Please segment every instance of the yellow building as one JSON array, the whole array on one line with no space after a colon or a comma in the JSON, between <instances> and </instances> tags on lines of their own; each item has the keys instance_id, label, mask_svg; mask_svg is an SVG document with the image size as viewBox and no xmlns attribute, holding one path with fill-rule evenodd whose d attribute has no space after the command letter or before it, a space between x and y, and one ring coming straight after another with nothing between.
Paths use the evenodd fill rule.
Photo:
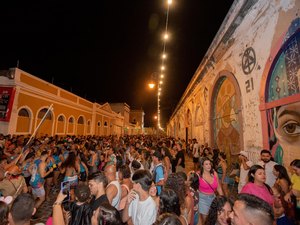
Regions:
<instances>
[{"instance_id":1,"label":"yellow building","mask_svg":"<svg viewBox=\"0 0 300 225\"><path fill-rule=\"evenodd\" d=\"M4 71L0 71L0 133L7 134L32 134L37 127L50 106L53 105L53 109L47 115L45 120L40 127L37 133L37 137L46 134L51 136L56 135L123 135L125 129L124 124L129 125L129 116L126 117L126 122L123 114L113 111L109 103L101 104L91 102L74 94L45 81L36 77L17 68ZM126 133L130 134L131 129Z\"/></svg>"}]
</instances>

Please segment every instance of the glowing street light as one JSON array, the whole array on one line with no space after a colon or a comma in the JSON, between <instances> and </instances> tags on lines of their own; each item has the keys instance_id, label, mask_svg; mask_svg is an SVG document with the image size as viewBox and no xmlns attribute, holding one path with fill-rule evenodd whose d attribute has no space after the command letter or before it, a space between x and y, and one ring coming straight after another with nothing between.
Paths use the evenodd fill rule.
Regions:
<instances>
[{"instance_id":1,"label":"glowing street light","mask_svg":"<svg viewBox=\"0 0 300 225\"><path fill-rule=\"evenodd\" d=\"M150 89L154 89L155 85L155 83L154 82L150 82L148 85Z\"/></svg>"},{"instance_id":2,"label":"glowing street light","mask_svg":"<svg viewBox=\"0 0 300 225\"><path fill-rule=\"evenodd\" d=\"M166 40L170 37L169 36L166 32L164 35L164 39Z\"/></svg>"}]
</instances>

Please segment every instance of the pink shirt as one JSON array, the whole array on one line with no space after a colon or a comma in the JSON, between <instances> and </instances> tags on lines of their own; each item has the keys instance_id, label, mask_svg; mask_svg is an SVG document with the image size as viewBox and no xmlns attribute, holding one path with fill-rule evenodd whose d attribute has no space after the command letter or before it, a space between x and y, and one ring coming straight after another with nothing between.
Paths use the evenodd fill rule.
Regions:
<instances>
[{"instance_id":1,"label":"pink shirt","mask_svg":"<svg viewBox=\"0 0 300 225\"><path fill-rule=\"evenodd\" d=\"M208 182L207 182L201 177L200 176L199 183L199 191L203 193L212 194L215 192L218 186L217 177L218 176L214 175L214 179L212 183L213 184L208 184Z\"/></svg>"},{"instance_id":2,"label":"pink shirt","mask_svg":"<svg viewBox=\"0 0 300 225\"><path fill-rule=\"evenodd\" d=\"M270 193L268 189L265 185L261 186L255 184L251 182L248 182L243 188L241 191L241 193L245 193L254 195L262 199L268 203L272 206L274 201L273 195Z\"/></svg>"}]
</instances>

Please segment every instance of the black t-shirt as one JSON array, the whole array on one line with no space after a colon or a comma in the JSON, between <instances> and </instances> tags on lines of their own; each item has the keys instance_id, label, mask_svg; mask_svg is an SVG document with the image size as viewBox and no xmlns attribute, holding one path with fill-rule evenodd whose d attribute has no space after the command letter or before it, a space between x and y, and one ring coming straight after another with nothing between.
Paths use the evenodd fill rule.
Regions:
<instances>
[{"instance_id":1,"label":"black t-shirt","mask_svg":"<svg viewBox=\"0 0 300 225\"><path fill-rule=\"evenodd\" d=\"M182 159L180 164L178 164L184 168L185 168L185 160L184 153L181 149L181 151L178 151L176 155L176 161L175 159L176 163L176 166L180 158Z\"/></svg>"},{"instance_id":2,"label":"black t-shirt","mask_svg":"<svg viewBox=\"0 0 300 225\"><path fill-rule=\"evenodd\" d=\"M71 202L64 205L65 210L71 212L71 218L69 224L70 225L90 225L91 223L91 214L92 214L90 205L86 203L81 205L77 205L75 202Z\"/></svg>"},{"instance_id":3,"label":"black t-shirt","mask_svg":"<svg viewBox=\"0 0 300 225\"><path fill-rule=\"evenodd\" d=\"M91 209L93 211L97 209L101 204L105 203L109 203L109 201L106 194L103 195L96 199L94 198L96 197L93 197L90 203Z\"/></svg>"}]
</instances>

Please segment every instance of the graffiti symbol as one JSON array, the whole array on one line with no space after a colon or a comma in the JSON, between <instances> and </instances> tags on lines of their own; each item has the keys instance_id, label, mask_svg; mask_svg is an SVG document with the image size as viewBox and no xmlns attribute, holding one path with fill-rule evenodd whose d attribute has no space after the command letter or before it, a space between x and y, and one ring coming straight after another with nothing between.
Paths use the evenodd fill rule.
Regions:
<instances>
[{"instance_id":1,"label":"graffiti symbol","mask_svg":"<svg viewBox=\"0 0 300 225\"><path fill-rule=\"evenodd\" d=\"M255 66L256 62L256 57L254 49L251 47L250 47L246 49L243 55L242 62L242 67L243 71L246 75L250 74L253 70Z\"/></svg>"}]
</instances>

